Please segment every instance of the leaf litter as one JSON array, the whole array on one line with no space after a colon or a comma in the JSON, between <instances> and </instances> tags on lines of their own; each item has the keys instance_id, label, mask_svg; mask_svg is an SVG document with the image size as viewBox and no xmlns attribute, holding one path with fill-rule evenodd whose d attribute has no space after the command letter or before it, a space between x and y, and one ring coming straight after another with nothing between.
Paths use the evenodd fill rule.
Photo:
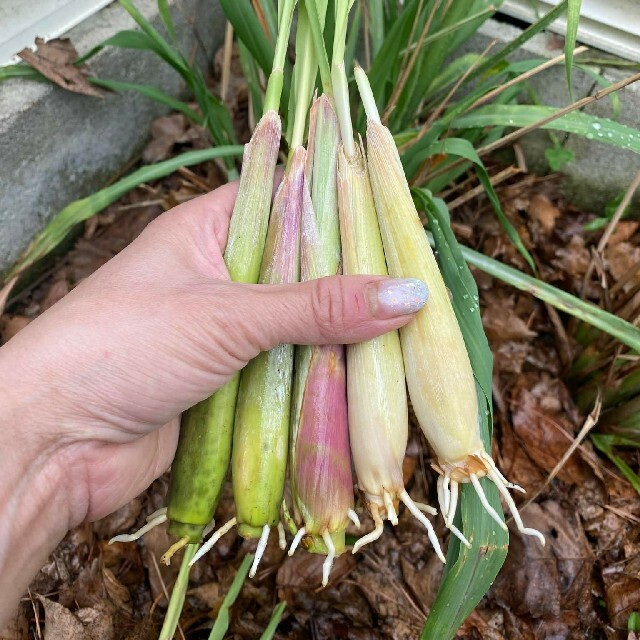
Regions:
<instances>
[{"instance_id":1,"label":"leaf litter","mask_svg":"<svg viewBox=\"0 0 640 640\"><path fill-rule=\"evenodd\" d=\"M625 638L628 615L640 607L640 498L586 439L523 515L543 531L549 544L543 549L511 529L511 546L504 568L486 596L457 634L462 639ZM437 591L442 569L419 526L402 511L398 527L386 526L382 538L358 556L343 554L336 561L328 589L319 589L319 557L302 553L289 557L271 540L255 580L248 580L231 612L230 638L259 638L278 600L288 604L275 638L371 640L416 638ZM166 567L157 560L167 546L166 527L159 527L136 543L107 545L111 535L141 526L145 517L163 505L168 479L162 476L140 497L101 521L79 526L68 534L33 581L29 593L0 639L45 638L142 639L157 636L180 560ZM566 332L564 348L574 359L582 352L568 318L555 318L543 304L476 270L483 321L495 357L494 376L495 422L494 455L504 473L536 494L566 451L584 423L585 413L575 406L576 387L559 353L558 321ZM11 300L0 322L0 339L5 342L133 240L151 220L170 207L219 186L223 175L213 162L136 189L86 223L83 236L46 273ZM582 228L594 216L572 208L562 198L557 177L538 178L524 173L497 187L505 212L536 259L540 278L579 295L599 236ZM193 570L180 627L188 638L206 638L243 556L254 548L231 531ZM480 196L455 208L452 225L460 241L522 270L527 266L503 234L486 199ZM608 287L628 277L619 288L632 305L640 279L640 272L627 276L640 255L638 223L622 221L603 251ZM147 162L206 143L206 134L177 113L155 121L145 153ZM419 501L434 502L435 476L431 469L432 456L413 422L404 468L408 489ZM247 128L246 89L240 84L231 88L235 118ZM232 495L228 485L215 514L221 523L234 515ZM602 282L595 275L584 290L587 298L603 304ZM440 539L447 539L443 525L434 521ZM638 460L631 452L625 459L637 470ZM364 532L373 527L370 519L362 514Z\"/></svg>"}]
</instances>

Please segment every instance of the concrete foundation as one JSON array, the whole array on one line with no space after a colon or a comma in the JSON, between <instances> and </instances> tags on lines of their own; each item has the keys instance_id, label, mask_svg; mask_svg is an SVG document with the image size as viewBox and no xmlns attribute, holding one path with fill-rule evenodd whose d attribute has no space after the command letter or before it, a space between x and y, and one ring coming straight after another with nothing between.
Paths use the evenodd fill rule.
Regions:
<instances>
[{"instance_id":1,"label":"concrete foundation","mask_svg":"<svg viewBox=\"0 0 640 640\"><path fill-rule=\"evenodd\" d=\"M11 265L35 234L40 231L53 215L73 200L83 197L104 186L140 151L148 138L150 122L167 109L133 91L109 95L101 99L69 93L54 85L17 78L0 83L0 231L0 271ZM178 39L186 55L194 54L202 66L210 63L213 53L223 41L225 20L218 3L207 0L172 0L171 5ZM99 77L156 85L176 97L184 89L181 77L164 62L151 53L108 47L91 60L91 67ZM119 3L113 3L67 33L81 55L122 29L134 29L135 24ZM136 0L136 5L155 26L160 26L156 0Z\"/></svg>"}]
</instances>

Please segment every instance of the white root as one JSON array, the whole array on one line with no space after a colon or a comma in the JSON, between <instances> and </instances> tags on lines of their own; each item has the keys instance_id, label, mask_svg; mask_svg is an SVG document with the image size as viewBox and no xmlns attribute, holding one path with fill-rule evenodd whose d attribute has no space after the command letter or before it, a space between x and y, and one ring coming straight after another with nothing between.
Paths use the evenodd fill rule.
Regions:
<instances>
[{"instance_id":1,"label":"white root","mask_svg":"<svg viewBox=\"0 0 640 640\"><path fill-rule=\"evenodd\" d=\"M384 490L383 495L383 500L387 513L387 518L394 526L398 525L398 517L394 507L393 500L388 492Z\"/></svg>"},{"instance_id":2,"label":"white root","mask_svg":"<svg viewBox=\"0 0 640 640\"><path fill-rule=\"evenodd\" d=\"M450 492L448 508L444 515L445 521L445 525L450 528L456 513L457 506L459 493L459 486L457 481L449 478L445 475L445 484L448 479L450 480Z\"/></svg>"},{"instance_id":3,"label":"white root","mask_svg":"<svg viewBox=\"0 0 640 640\"><path fill-rule=\"evenodd\" d=\"M330 535L326 530L322 535L323 540L327 548L328 553L326 558L323 564L323 569L322 586L325 587L327 586L329 580L329 576L335 557L335 547Z\"/></svg>"},{"instance_id":4,"label":"white root","mask_svg":"<svg viewBox=\"0 0 640 640\"><path fill-rule=\"evenodd\" d=\"M361 528L361 523L357 513L351 508L347 510L347 516L353 523L357 528Z\"/></svg>"},{"instance_id":5,"label":"white root","mask_svg":"<svg viewBox=\"0 0 640 640\"><path fill-rule=\"evenodd\" d=\"M522 520L516 505L505 484L499 476L491 468L487 473L488 477L492 480L505 500L513 517L518 529L522 534L536 537L544 547L545 545L545 539L542 533L532 528L525 527Z\"/></svg>"},{"instance_id":6,"label":"white root","mask_svg":"<svg viewBox=\"0 0 640 640\"><path fill-rule=\"evenodd\" d=\"M414 517L420 521L427 530L428 536L433 546L436 553L442 562L446 564L446 560L436 536L433 527L429 521L416 505L405 490L403 490L399 497L401 501L405 504Z\"/></svg>"},{"instance_id":7,"label":"white root","mask_svg":"<svg viewBox=\"0 0 640 640\"><path fill-rule=\"evenodd\" d=\"M507 525L495 510L489 503L482 487L476 474L470 473L469 476L471 482L483 506L487 512L502 529L507 530Z\"/></svg>"},{"instance_id":8,"label":"white root","mask_svg":"<svg viewBox=\"0 0 640 640\"><path fill-rule=\"evenodd\" d=\"M292 556L299 545L302 539L306 533L306 527L301 527L297 532L292 542L287 555Z\"/></svg>"},{"instance_id":9,"label":"white root","mask_svg":"<svg viewBox=\"0 0 640 640\"><path fill-rule=\"evenodd\" d=\"M108 544L112 544L118 542L131 542L140 538L149 531L159 525L167 521L166 508L157 511L147 517L147 524L146 524L138 530L132 534L120 534L110 539Z\"/></svg>"},{"instance_id":10,"label":"white root","mask_svg":"<svg viewBox=\"0 0 640 640\"><path fill-rule=\"evenodd\" d=\"M189 564L189 566L193 566L196 562L212 549L219 539L235 526L238 518L234 517L225 524L206 541L198 551Z\"/></svg>"},{"instance_id":11,"label":"white root","mask_svg":"<svg viewBox=\"0 0 640 640\"><path fill-rule=\"evenodd\" d=\"M526 490L519 485L509 482L505 477L500 471L490 455L483 451L480 454L481 459L486 462L490 468L506 487L513 490L526 494Z\"/></svg>"},{"instance_id":12,"label":"white root","mask_svg":"<svg viewBox=\"0 0 640 640\"><path fill-rule=\"evenodd\" d=\"M284 526L282 522L278 522L277 526L279 545L280 550L285 550L287 545Z\"/></svg>"},{"instance_id":13,"label":"white root","mask_svg":"<svg viewBox=\"0 0 640 640\"><path fill-rule=\"evenodd\" d=\"M352 552L354 554L365 545L379 539L383 532L384 525L382 519L380 518L378 506L375 504L371 504L370 510L374 523L375 527L373 531L361 537L354 545Z\"/></svg>"},{"instance_id":14,"label":"white root","mask_svg":"<svg viewBox=\"0 0 640 640\"><path fill-rule=\"evenodd\" d=\"M249 574L249 578L254 578L260 561L262 558L266 549L270 532L270 525L264 525L261 535L258 542L254 558Z\"/></svg>"},{"instance_id":15,"label":"white root","mask_svg":"<svg viewBox=\"0 0 640 640\"><path fill-rule=\"evenodd\" d=\"M436 509L426 504L414 501L415 506L421 511L425 513L427 513L431 515L437 515L437 512L438 513Z\"/></svg>"}]
</instances>

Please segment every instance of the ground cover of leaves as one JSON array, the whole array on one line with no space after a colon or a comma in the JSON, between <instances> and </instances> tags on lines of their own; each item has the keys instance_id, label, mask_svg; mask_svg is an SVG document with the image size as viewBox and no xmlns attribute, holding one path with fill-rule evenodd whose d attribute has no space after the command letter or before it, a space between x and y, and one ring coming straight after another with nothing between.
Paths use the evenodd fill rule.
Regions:
<instances>
[{"instance_id":1,"label":"ground cover of leaves","mask_svg":"<svg viewBox=\"0 0 640 640\"><path fill-rule=\"evenodd\" d=\"M550 482L548 477L573 441L593 405L588 399L581 412L575 404L582 381L570 368L582 349L573 336L580 327L526 293L520 292L477 270L483 321L495 357L494 378L495 423L494 457L507 478L526 487L533 502L521 511L526 524L539 528L547 538L546 549L512 531L508 558L492 588L459 632L458 638L490 640L625 638L628 614L640 608L640 496L585 439ZM442 570L422 527L403 510L397 527L387 526L383 537L356 556L347 553L337 559L328 588L320 590L321 558L301 552L290 558L271 539L256 578L246 582L231 615L230 638L259 638L278 600L288 604L276 638L368 640L417 638L436 591ZM135 500L102 521L84 524L69 533L34 579L11 624L0 639L132 640L156 637L181 557L165 568L158 560L170 543L165 527L156 528L137 543L107 545L111 536L139 528L147 515L164 505L168 481L166 474ZM617 294L628 305L640 285L640 275L630 269L640 260L639 223L621 221L600 257L593 278L584 281L601 233L586 233L583 225L594 216L576 210L562 200L559 177L538 178L523 171L497 189L506 212L537 261L540 279L616 309L616 303L603 294L627 277ZM0 333L3 343L134 239L151 219L175 205L217 187L224 177L213 162L138 188L88 222L73 248L35 282L11 301L0 321ZM194 569L178 637L205 639L243 556L255 547L231 530ZM486 199L481 196L455 207L451 215L458 240L506 263L526 270L525 264L501 230ZM144 158L147 163L206 143L205 133L177 114L156 121ZM435 504L435 475L430 466L433 457L414 424L404 465L408 489L414 499ZM246 122L246 92L240 83L231 91L237 120ZM221 524L235 514L229 485L215 514ZM441 517L433 520L440 539L447 540ZM637 471L638 454L628 451L626 461ZM607 340L600 338L592 343L606 351ZM373 525L363 516L365 530Z\"/></svg>"}]
</instances>

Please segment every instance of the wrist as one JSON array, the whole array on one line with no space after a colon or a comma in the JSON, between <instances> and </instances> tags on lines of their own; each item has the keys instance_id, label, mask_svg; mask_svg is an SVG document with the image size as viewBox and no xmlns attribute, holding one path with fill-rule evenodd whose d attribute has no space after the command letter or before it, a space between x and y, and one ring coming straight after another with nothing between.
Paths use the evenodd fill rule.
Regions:
<instances>
[{"instance_id":1,"label":"wrist","mask_svg":"<svg viewBox=\"0 0 640 640\"><path fill-rule=\"evenodd\" d=\"M45 562L50 553L73 525L82 520L86 511L86 499L81 493L81 483L73 481L73 475L82 472L78 469L67 470L65 462L69 457L65 447L57 443L52 428L42 419L47 407L41 405L45 395L34 378L31 391L23 392L8 358L4 357L8 350L0 349L0 434L4 440L0 450L0 467L3 471L0 486L0 610L0 631L5 626L8 617L14 610L32 578Z\"/></svg>"}]
</instances>

